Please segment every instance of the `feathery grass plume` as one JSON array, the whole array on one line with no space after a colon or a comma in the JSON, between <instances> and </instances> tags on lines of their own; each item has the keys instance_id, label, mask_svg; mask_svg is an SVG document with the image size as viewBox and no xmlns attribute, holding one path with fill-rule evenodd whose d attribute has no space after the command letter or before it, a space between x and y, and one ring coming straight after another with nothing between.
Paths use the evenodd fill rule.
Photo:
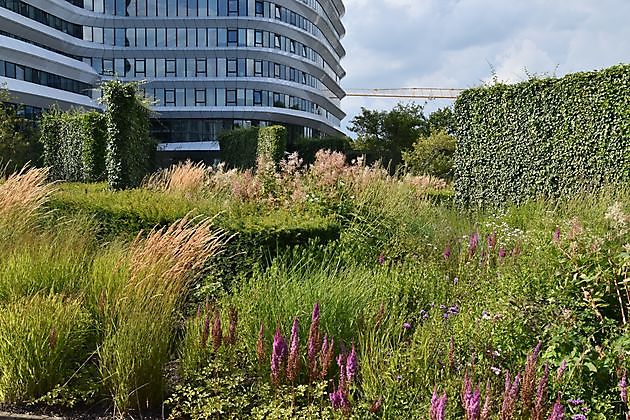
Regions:
<instances>
[{"instance_id":1,"label":"feathery grass plume","mask_svg":"<svg viewBox=\"0 0 630 420\"><path fill-rule=\"evenodd\" d=\"M229 322L228 335L226 339L226 343L233 346L236 342L236 337L238 318L238 312L236 307L232 306L229 310Z\"/></svg>"},{"instance_id":2,"label":"feathery grass plume","mask_svg":"<svg viewBox=\"0 0 630 420\"><path fill-rule=\"evenodd\" d=\"M535 348L527 357L524 374L523 375L521 389L521 400L523 408L531 412L534 402L534 394L536 385L538 356L542 345L542 341L539 341Z\"/></svg>"},{"instance_id":3,"label":"feathery grass plume","mask_svg":"<svg viewBox=\"0 0 630 420\"><path fill-rule=\"evenodd\" d=\"M19 171L11 174L5 179L0 178L0 234L9 233L19 233L31 226L37 213L48 200L54 189L52 184L47 182L49 171L47 168L30 168L26 166Z\"/></svg>"},{"instance_id":4,"label":"feathery grass plume","mask_svg":"<svg viewBox=\"0 0 630 420\"><path fill-rule=\"evenodd\" d=\"M321 379L325 379L327 375L333 360L334 356L334 339L330 338L330 343L326 334L323 340L321 349L320 354L320 368L321 366L320 377Z\"/></svg>"},{"instance_id":5,"label":"feathery grass plume","mask_svg":"<svg viewBox=\"0 0 630 420\"><path fill-rule=\"evenodd\" d=\"M261 323L257 341L256 350L256 351L259 367L261 367L266 357L265 350L265 331L264 324Z\"/></svg>"},{"instance_id":6,"label":"feathery grass plume","mask_svg":"<svg viewBox=\"0 0 630 420\"><path fill-rule=\"evenodd\" d=\"M210 175L213 170L202 162L194 163L188 159L186 162L181 162L159 171L150 176L144 183L145 188L161 191L186 194L198 194L208 185Z\"/></svg>"},{"instance_id":7,"label":"feathery grass plume","mask_svg":"<svg viewBox=\"0 0 630 420\"><path fill-rule=\"evenodd\" d=\"M549 420L562 420L564 419L565 411L564 407L561 403L561 397L559 392L556 399L556 400L553 406L551 416L550 414Z\"/></svg>"},{"instance_id":8,"label":"feathery grass plume","mask_svg":"<svg viewBox=\"0 0 630 420\"><path fill-rule=\"evenodd\" d=\"M100 363L99 368L105 389L111 394L117 410L126 411L136 402L140 401L147 406L157 406L162 402L164 387L164 367L169 360L177 323L175 314L184 298L192 281L203 274L210 258L218 253L224 241L224 233L212 228L213 219L192 219L187 216L168 227L152 230L146 238L139 234L112 271L120 285L108 293L103 325L103 342L98 351Z\"/></svg>"},{"instance_id":9,"label":"feathery grass plume","mask_svg":"<svg viewBox=\"0 0 630 420\"><path fill-rule=\"evenodd\" d=\"M447 395L445 392L442 396L438 396L437 387L435 387L432 395L430 407L430 411L429 415L431 420L445 420L445 410L447 402Z\"/></svg>"},{"instance_id":10,"label":"feathery grass plume","mask_svg":"<svg viewBox=\"0 0 630 420\"><path fill-rule=\"evenodd\" d=\"M291 384L295 384L296 380L299 375L300 366L299 353L298 319L295 318L292 325L290 341L290 346L287 365L287 378Z\"/></svg>"},{"instance_id":11,"label":"feathery grass plume","mask_svg":"<svg viewBox=\"0 0 630 420\"><path fill-rule=\"evenodd\" d=\"M486 384L485 396L483 408L482 408L480 416L480 420L489 420L491 412L492 404L492 398L490 382L489 379Z\"/></svg>"},{"instance_id":12,"label":"feathery grass plume","mask_svg":"<svg viewBox=\"0 0 630 420\"><path fill-rule=\"evenodd\" d=\"M317 377L317 351L319 347L319 326L320 314L319 303L315 303L313 308L307 346L307 356L309 375L309 380L312 381Z\"/></svg>"},{"instance_id":13,"label":"feathery grass plume","mask_svg":"<svg viewBox=\"0 0 630 420\"><path fill-rule=\"evenodd\" d=\"M220 348L222 343L223 333L221 321L221 316L220 312L217 308L214 312L213 318L212 335L211 333L213 349L216 352Z\"/></svg>"},{"instance_id":14,"label":"feathery grass plume","mask_svg":"<svg viewBox=\"0 0 630 420\"><path fill-rule=\"evenodd\" d=\"M276 387L280 384L282 377L282 373L286 364L288 346L285 340L282 336L279 326L278 326L275 333L273 343L271 359L271 378L272 382Z\"/></svg>"},{"instance_id":15,"label":"feathery grass plume","mask_svg":"<svg viewBox=\"0 0 630 420\"><path fill-rule=\"evenodd\" d=\"M545 365L543 375L539 382L536 395L536 399L533 410L532 415L532 420L544 420L547 412L547 408L546 404L548 396L549 366L547 362Z\"/></svg>"},{"instance_id":16,"label":"feathery grass plume","mask_svg":"<svg viewBox=\"0 0 630 420\"><path fill-rule=\"evenodd\" d=\"M509 372L506 372L505 386L505 390L503 396L503 400L500 415L500 420L511 420L513 417L515 411L518 398L519 385L521 376L517 374L512 383Z\"/></svg>"}]
</instances>

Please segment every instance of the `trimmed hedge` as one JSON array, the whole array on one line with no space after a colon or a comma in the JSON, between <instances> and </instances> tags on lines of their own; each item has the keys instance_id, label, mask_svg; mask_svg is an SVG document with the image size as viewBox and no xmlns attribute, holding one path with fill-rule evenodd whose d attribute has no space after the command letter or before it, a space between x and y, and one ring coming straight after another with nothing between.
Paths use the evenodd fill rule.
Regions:
<instances>
[{"instance_id":1,"label":"trimmed hedge","mask_svg":"<svg viewBox=\"0 0 630 420\"><path fill-rule=\"evenodd\" d=\"M564 196L610 184L626 182L630 179L630 65L625 64L598 71L572 74L559 79L535 79L514 85L497 85L466 90L460 95L455 104L457 148L455 155L455 198L458 203L465 206L479 206L512 202L519 203L531 198Z\"/></svg>"},{"instance_id":2,"label":"trimmed hedge","mask_svg":"<svg viewBox=\"0 0 630 420\"><path fill-rule=\"evenodd\" d=\"M257 157L260 158L277 163L283 158L287 145L287 129L283 126L276 125L274 126L259 128L257 151Z\"/></svg>"},{"instance_id":3,"label":"trimmed hedge","mask_svg":"<svg viewBox=\"0 0 630 420\"><path fill-rule=\"evenodd\" d=\"M332 219L310 214L296 215L283 210L261 213L258 209L227 211L216 202L187 200L178 196L169 196L162 193L138 189L123 191L109 191L104 184L65 184L54 195L48 205L51 223L56 223L60 218L84 215L95 223L98 240L108 241L118 238L131 240L141 231L147 232L156 227L167 226L190 213L194 215L218 215L214 222L216 226L225 230L232 237L222 253L212 263L211 281L220 282L228 286L238 279L252 272L256 266L263 266L278 254L289 248L311 242L325 243L339 239L341 226Z\"/></svg>"},{"instance_id":4,"label":"trimmed hedge","mask_svg":"<svg viewBox=\"0 0 630 420\"><path fill-rule=\"evenodd\" d=\"M246 169L254 168L256 163L256 156L258 144L258 134L259 130L256 126L249 128L236 128L232 130L226 130L221 132L218 137L221 153L221 159L226 163L229 168Z\"/></svg>"},{"instance_id":5,"label":"trimmed hedge","mask_svg":"<svg viewBox=\"0 0 630 420\"><path fill-rule=\"evenodd\" d=\"M63 112L55 108L44 113L41 120L41 135L40 139L44 149L44 165L49 166L51 177L56 180L77 181L85 181L92 182L104 179L105 159L105 149L106 137L104 116L96 111L86 112L75 111Z\"/></svg>"}]
</instances>

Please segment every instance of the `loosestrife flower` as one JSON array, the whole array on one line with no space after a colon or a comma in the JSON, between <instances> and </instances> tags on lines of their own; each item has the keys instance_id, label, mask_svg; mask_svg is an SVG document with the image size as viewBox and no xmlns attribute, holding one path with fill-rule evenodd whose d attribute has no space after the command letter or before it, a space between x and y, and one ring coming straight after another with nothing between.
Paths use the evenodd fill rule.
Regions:
<instances>
[{"instance_id":1,"label":"loosestrife flower","mask_svg":"<svg viewBox=\"0 0 630 420\"><path fill-rule=\"evenodd\" d=\"M551 415L550 414L549 420L563 420L565 412L564 407L561 403L560 400L560 395L558 394L557 398L554 404Z\"/></svg>"},{"instance_id":2,"label":"loosestrife flower","mask_svg":"<svg viewBox=\"0 0 630 420\"><path fill-rule=\"evenodd\" d=\"M575 414L570 418L573 420L587 420L587 417L583 414Z\"/></svg>"},{"instance_id":3,"label":"loosestrife flower","mask_svg":"<svg viewBox=\"0 0 630 420\"><path fill-rule=\"evenodd\" d=\"M537 388L536 399L534 406L533 412L533 416L532 416L534 420L541 420L545 417L547 410L546 405L548 389L549 373L549 366L547 362L545 364L543 375L539 383Z\"/></svg>"},{"instance_id":4,"label":"loosestrife flower","mask_svg":"<svg viewBox=\"0 0 630 420\"><path fill-rule=\"evenodd\" d=\"M282 368L286 364L287 351L287 344L281 334L279 326L277 328L274 337L271 360L271 378L274 385L277 386L280 384Z\"/></svg>"},{"instance_id":5,"label":"loosestrife flower","mask_svg":"<svg viewBox=\"0 0 630 420\"><path fill-rule=\"evenodd\" d=\"M560 227L557 227L554 232L552 236L552 240L554 243L558 243L560 240L561 232Z\"/></svg>"},{"instance_id":6,"label":"loosestrife flower","mask_svg":"<svg viewBox=\"0 0 630 420\"><path fill-rule=\"evenodd\" d=\"M334 354L334 341L331 337L330 343L327 334L323 340L320 355L320 368L321 366L320 377L321 379L325 379L332 362Z\"/></svg>"},{"instance_id":7,"label":"loosestrife flower","mask_svg":"<svg viewBox=\"0 0 630 420\"><path fill-rule=\"evenodd\" d=\"M355 378L358 370L358 363L357 356L354 343L352 344L352 348L350 353L346 361L346 372L348 384L351 384Z\"/></svg>"},{"instance_id":8,"label":"loosestrife flower","mask_svg":"<svg viewBox=\"0 0 630 420\"><path fill-rule=\"evenodd\" d=\"M298 319L295 317L292 327L290 342L290 346L287 367L287 379L292 383L294 383L298 376L300 367L299 364L299 356L298 351L299 347L298 324Z\"/></svg>"},{"instance_id":9,"label":"loosestrife flower","mask_svg":"<svg viewBox=\"0 0 630 420\"><path fill-rule=\"evenodd\" d=\"M533 400L536 377L536 370L538 358L542 343L540 340L534 350L528 355L524 372L523 377L521 393L521 400L525 408L531 408L534 402Z\"/></svg>"},{"instance_id":10,"label":"loosestrife flower","mask_svg":"<svg viewBox=\"0 0 630 420\"><path fill-rule=\"evenodd\" d=\"M319 303L315 303L312 313L311 325L310 326L307 347L307 355L309 374L309 380L314 380L317 375L317 351L319 344L319 324L320 314Z\"/></svg>"},{"instance_id":11,"label":"loosestrife flower","mask_svg":"<svg viewBox=\"0 0 630 420\"><path fill-rule=\"evenodd\" d=\"M381 253L378 257L377 262L379 263L377 264L383 265L385 262L385 257L383 253Z\"/></svg>"},{"instance_id":12,"label":"loosestrife flower","mask_svg":"<svg viewBox=\"0 0 630 420\"><path fill-rule=\"evenodd\" d=\"M445 416L445 409L447 401L447 395L445 392L442 396L438 396L437 391L437 386L434 390L431 400L430 413L430 420L444 420Z\"/></svg>"},{"instance_id":13,"label":"loosestrife flower","mask_svg":"<svg viewBox=\"0 0 630 420\"><path fill-rule=\"evenodd\" d=\"M621 379L619 385L620 394L621 400L622 402L627 404L628 402L627 387L628 386L627 381L627 373L624 371L623 377Z\"/></svg>"},{"instance_id":14,"label":"loosestrife flower","mask_svg":"<svg viewBox=\"0 0 630 420\"><path fill-rule=\"evenodd\" d=\"M566 401L568 404L574 406L578 406L584 403L584 400L580 399L570 399Z\"/></svg>"},{"instance_id":15,"label":"loosestrife flower","mask_svg":"<svg viewBox=\"0 0 630 420\"><path fill-rule=\"evenodd\" d=\"M491 398L491 392L490 381L488 380L486 384L486 388L485 395L484 405L480 415L480 420L488 420L490 416L491 406L492 403Z\"/></svg>"},{"instance_id":16,"label":"loosestrife flower","mask_svg":"<svg viewBox=\"0 0 630 420\"><path fill-rule=\"evenodd\" d=\"M563 360L557 371L556 380L557 381L559 381L563 376L567 368L567 364L566 360Z\"/></svg>"},{"instance_id":17,"label":"loosestrife flower","mask_svg":"<svg viewBox=\"0 0 630 420\"><path fill-rule=\"evenodd\" d=\"M206 347L208 341L210 330L210 319L209 314L206 314L205 318L201 335L201 347L204 348Z\"/></svg>"},{"instance_id":18,"label":"loosestrife flower","mask_svg":"<svg viewBox=\"0 0 630 420\"><path fill-rule=\"evenodd\" d=\"M236 332L238 320L238 313L235 307L231 307L229 311L229 325L227 341L228 344L233 345L236 343Z\"/></svg>"},{"instance_id":19,"label":"loosestrife flower","mask_svg":"<svg viewBox=\"0 0 630 420\"><path fill-rule=\"evenodd\" d=\"M405 322L403 325L403 328L406 330L408 330L412 328L412 326L409 322Z\"/></svg>"},{"instance_id":20,"label":"loosestrife flower","mask_svg":"<svg viewBox=\"0 0 630 420\"><path fill-rule=\"evenodd\" d=\"M471 236L469 240L469 245L468 250L469 256L470 256L474 255L478 246L479 239L479 235L478 232L474 232Z\"/></svg>"},{"instance_id":21,"label":"loosestrife flower","mask_svg":"<svg viewBox=\"0 0 630 420\"><path fill-rule=\"evenodd\" d=\"M219 310L215 310L214 315L212 331L212 343L214 351L217 351L220 347L222 343L223 331L222 332L221 318Z\"/></svg>"},{"instance_id":22,"label":"loosestrife flower","mask_svg":"<svg viewBox=\"0 0 630 420\"><path fill-rule=\"evenodd\" d=\"M504 247L502 245L499 250L499 255L500 259L504 259L507 255L507 253Z\"/></svg>"},{"instance_id":23,"label":"loosestrife flower","mask_svg":"<svg viewBox=\"0 0 630 420\"><path fill-rule=\"evenodd\" d=\"M451 249L449 245L447 245L444 250L442 255L445 260L448 260L450 258L451 254Z\"/></svg>"},{"instance_id":24,"label":"loosestrife flower","mask_svg":"<svg viewBox=\"0 0 630 420\"><path fill-rule=\"evenodd\" d=\"M488 248L492 250L496 246L497 242L497 235L496 231L493 231L493 233L487 237L487 242Z\"/></svg>"},{"instance_id":25,"label":"loosestrife flower","mask_svg":"<svg viewBox=\"0 0 630 420\"><path fill-rule=\"evenodd\" d=\"M506 372L505 384L505 388L503 396L503 400L500 417L502 419L511 419L515 410L518 396L519 385L520 381L520 374L517 374L512 383L509 372Z\"/></svg>"}]
</instances>

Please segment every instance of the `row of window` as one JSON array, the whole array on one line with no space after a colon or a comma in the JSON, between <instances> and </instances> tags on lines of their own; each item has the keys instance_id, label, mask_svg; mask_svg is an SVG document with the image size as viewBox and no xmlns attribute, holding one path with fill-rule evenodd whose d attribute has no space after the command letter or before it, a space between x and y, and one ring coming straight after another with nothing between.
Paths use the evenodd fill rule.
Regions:
<instances>
[{"instance_id":1,"label":"row of window","mask_svg":"<svg viewBox=\"0 0 630 420\"><path fill-rule=\"evenodd\" d=\"M77 38L82 38L83 34L82 26L64 20L19 0L0 0L0 6L26 17L63 32Z\"/></svg>"},{"instance_id":2,"label":"row of window","mask_svg":"<svg viewBox=\"0 0 630 420\"><path fill-rule=\"evenodd\" d=\"M152 88L148 87L143 89L146 96L155 100L155 107L180 107L235 106L288 108L325 116L327 111L311 101L305 99L282 93L264 90L248 89L202 88Z\"/></svg>"},{"instance_id":3,"label":"row of window","mask_svg":"<svg viewBox=\"0 0 630 420\"><path fill-rule=\"evenodd\" d=\"M65 56L77 60L81 61L82 57L71 54L65 51L58 50L47 46L16 35L0 30L0 35L19 40L48 50Z\"/></svg>"},{"instance_id":4,"label":"row of window","mask_svg":"<svg viewBox=\"0 0 630 420\"><path fill-rule=\"evenodd\" d=\"M177 59L156 59L152 58L142 59L115 59L87 58L83 61L89 64L101 74L130 78L151 78L168 77L187 78L200 77L208 78L219 77L257 77L281 79L309 86L318 89L323 89L323 85L318 79L307 73L295 68L265 60L227 58Z\"/></svg>"},{"instance_id":5,"label":"row of window","mask_svg":"<svg viewBox=\"0 0 630 420\"><path fill-rule=\"evenodd\" d=\"M0 76L21 80L62 90L71 92L87 96L91 96L91 92L92 86L86 83L78 81L40 70L2 60L0 60Z\"/></svg>"}]
</instances>

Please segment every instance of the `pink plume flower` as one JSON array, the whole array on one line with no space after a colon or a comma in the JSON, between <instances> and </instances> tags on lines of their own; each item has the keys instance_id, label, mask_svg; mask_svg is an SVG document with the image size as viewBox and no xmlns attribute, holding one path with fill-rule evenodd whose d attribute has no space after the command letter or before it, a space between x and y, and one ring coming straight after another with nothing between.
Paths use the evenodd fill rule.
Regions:
<instances>
[{"instance_id":1,"label":"pink plume flower","mask_svg":"<svg viewBox=\"0 0 630 420\"><path fill-rule=\"evenodd\" d=\"M287 345L286 340L282 337L279 326L275 332L272 351L271 362L271 378L274 385L278 386L280 383L283 367L286 363L287 353Z\"/></svg>"},{"instance_id":2,"label":"pink plume flower","mask_svg":"<svg viewBox=\"0 0 630 420\"><path fill-rule=\"evenodd\" d=\"M356 353L355 346L353 343L351 351L347 359L346 364L346 370L347 380L350 385L355 378L357 373L358 367L357 355Z\"/></svg>"},{"instance_id":3,"label":"pink plume flower","mask_svg":"<svg viewBox=\"0 0 630 420\"><path fill-rule=\"evenodd\" d=\"M300 367L299 364L299 356L298 352L299 348L298 322L298 318L295 318L292 326L290 342L290 346L287 367L287 378L291 383L295 383L298 376Z\"/></svg>"}]
</instances>

